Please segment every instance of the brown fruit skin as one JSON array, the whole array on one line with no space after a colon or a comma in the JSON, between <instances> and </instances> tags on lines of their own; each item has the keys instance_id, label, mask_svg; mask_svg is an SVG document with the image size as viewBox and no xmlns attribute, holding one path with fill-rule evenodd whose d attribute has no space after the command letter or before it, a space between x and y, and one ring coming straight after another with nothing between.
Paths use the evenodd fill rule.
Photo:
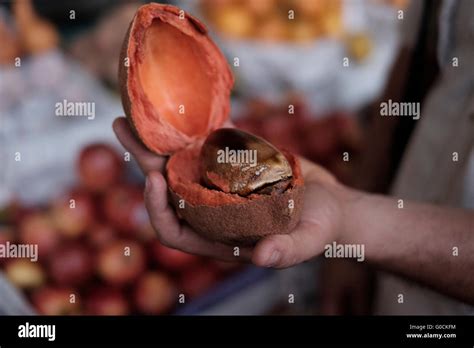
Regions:
<instances>
[{"instance_id":1,"label":"brown fruit skin","mask_svg":"<svg viewBox=\"0 0 474 348\"><path fill-rule=\"evenodd\" d=\"M180 15L180 9L174 6L151 3L140 7L132 21L125 38L120 57L119 76L122 104L129 123L135 134L148 149L160 155L173 155L168 162L167 168L174 157L192 145L196 146L213 130L221 127L228 118L230 106L230 91L234 82L231 70L223 55L215 44L207 35L207 31L203 24L185 12L185 20L172 20L176 27L199 43L207 63L208 73L213 92L210 102L212 103L212 113L209 117L205 134L185 134L157 114L156 118L144 112L153 106L143 102L138 94L143 92L135 86L140 82L135 78L141 57L135 59L137 48L140 44L150 18L161 20ZM278 192L242 201L229 194L228 200L221 195L210 197L210 200L222 200L222 204L207 205L203 202L186 202L186 209L179 209L179 200L187 196L192 198L193 192L188 195L186 184L177 184L174 190L170 183L171 200L176 207L177 213L202 235L212 240L219 241L232 245L251 245L266 235L288 233L298 224L303 203L304 184L302 177L292 181L292 185L282 193ZM198 190L196 197L202 197L207 192ZM290 199L294 201L294 209L288 207ZM130 58L128 67L124 64L126 57ZM146 131L153 129L152 136ZM299 168L299 162L292 169ZM192 61L193 67L198 62ZM204 186L201 190L208 190ZM183 87L187 81L183 81Z\"/></svg>"},{"instance_id":2,"label":"brown fruit skin","mask_svg":"<svg viewBox=\"0 0 474 348\"><path fill-rule=\"evenodd\" d=\"M283 234L291 232L296 226L300 219L303 203L304 185L297 185L280 194L263 195L257 200L249 200L242 204L224 204L220 206L193 205L187 202L184 209L179 209L179 201L183 198L170 189L171 200L179 216L185 219L192 228L201 235L211 240L220 242L230 245L252 245L262 238L274 234ZM291 198L294 202L294 208L290 211L288 203Z\"/></svg>"}]
</instances>

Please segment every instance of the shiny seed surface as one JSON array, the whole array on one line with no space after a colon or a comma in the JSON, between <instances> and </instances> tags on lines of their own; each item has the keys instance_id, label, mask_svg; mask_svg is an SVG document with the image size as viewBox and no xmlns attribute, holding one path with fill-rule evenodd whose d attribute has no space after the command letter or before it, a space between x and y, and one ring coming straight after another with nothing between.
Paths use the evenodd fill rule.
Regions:
<instances>
[{"instance_id":1,"label":"shiny seed surface","mask_svg":"<svg viewBox=\"0 0 474 348\"><path fill-rule=\"evenodd\" d=\"M283 191L289 186L292 173L291 167L284 155L272 145L263 139L252 134L233 128L222 128L211 133L207 138L202 147L201 152L200 165L201 179L206 186L230 193L235 193L245 197L251 193L270 194L274 191L272 186L279 191Z\"/></svg>"}]
</instances>

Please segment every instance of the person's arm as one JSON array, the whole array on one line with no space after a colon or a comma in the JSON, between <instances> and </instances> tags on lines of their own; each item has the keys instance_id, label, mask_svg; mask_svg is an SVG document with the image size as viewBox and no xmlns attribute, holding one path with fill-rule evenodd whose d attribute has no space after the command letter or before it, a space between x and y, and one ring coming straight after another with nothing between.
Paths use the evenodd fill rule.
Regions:
<instances>
[{"instance_id":1,"label":"person's arm","mask_svg":"<svg viewBox=\"0 0 474 348\"><path fill-rule=\"evenodd\" d=\"M322 190L327 192L322 201L308 197L304 204L312 204L311 208L305 206L303 211L312 210L314 225L299 226L289 235L264 239L256 246L252 260L259 265L268 265L268 259L275 249L279 251L280 259L272 264L273 268L287 267L324 252L324 246L333 242L340 244L364 244L365 261L381 269L409 278L450 296L474 304L474 211L403 201L403 208L399 208L399 200L395 198L367 193L349 188L338 183L317 181L319 195Z\"/></svg>"},{"instance_id":2,"label":"person's arm","mask_svg":"<svg viewBox=\"0 0 474 348\"><path fill-rule=\"evenodd\" d=\"M365 245L365 256L367 261L381 268L415 280L439 291L470 303L474 303L474 212L471 211L405 201L402 209L398 207L398 199L374 195L355 193L359 198L349 203L347 207L348 215L344 229L340 239L342 243L361 243Z\"/></svg>"},{"instance_id":3,"label":"person's arm","mask_svg":"<svg viewBox=\"0 0 474 348\"><path fill-rule=\"evenodd\" d=\"M380 102L390 99L397 101L401 100L409 69L412 52L407 46L403 46L400 51L388 78L388 82L382 97L374 102L368 115L369 119L367 123L363 150L360 155L360 160L356 162L355 172L348 183L354 187L366 191L383 193L388 191L393 174L393 153L392 149L395 143L396 131L399 126L400 118L386 118L380 117ZM375 275L373 268L364 263L358 263L337 259L324 259L319 274L321 303L320 312L325 315L332 315L351 314L362 315L370 312Z\"/></svg>"}]
</instances>

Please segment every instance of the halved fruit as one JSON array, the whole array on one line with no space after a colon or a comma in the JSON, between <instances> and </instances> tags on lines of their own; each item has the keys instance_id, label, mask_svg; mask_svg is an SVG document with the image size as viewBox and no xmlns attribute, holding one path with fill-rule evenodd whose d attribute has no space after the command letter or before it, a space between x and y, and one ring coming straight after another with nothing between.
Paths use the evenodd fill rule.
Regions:
<instances>
[{"instance_id":1,"label":"halved fruit","mask_svg":"<svg viewBox=\"0 0 474 348\"><path fill-rule=\"evenodd\" d=\"M166 168L166 173L171 199L179 216L185 219L194 230L209 239L233 245L253 244L263 237L271 234L288 233L297 225L302 211L304 184L298 160L290 153L283 151L292 169L293 175L289 184L282 189L265 194L252 193L245 197L208 188L202 185L199 168L199 154L203 141L214 130L221 127L228 118L230 107L230 91L233 85L233 77L224 56L208 36L206 28L200 21L174 6L152 3L140 7L131 23L122 49L119 73L123 106L127 117L136 135L148 149L160 155L171 155Z\"/></svg>"}]
</instances>

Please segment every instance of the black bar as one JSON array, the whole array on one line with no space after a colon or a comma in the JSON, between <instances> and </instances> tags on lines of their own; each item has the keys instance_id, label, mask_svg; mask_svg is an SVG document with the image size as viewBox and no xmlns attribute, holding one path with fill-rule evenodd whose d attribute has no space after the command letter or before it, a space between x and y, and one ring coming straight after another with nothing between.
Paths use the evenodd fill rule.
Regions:
<instances>
[{"instance_id":1,"label":"black bar","mask_svg":"<svg viewBox=\"0 0 474 348\"><path fill-rule=\"evenodd\" d=\"M428 346L464 346L474 347L474 317L434 316L398 316L344 317L292 316L253 317L241 316L230 317L216 316L175 316L151 317L139 316L117 317L88 317L84 316L68 317L26 316L2 316L0 320L0 344L2 348L16 345L21 346L54 345L77 344L81 345L106 344L138 346L142 344L225 344L282 344L291 345L308 343L313 344L342 344L351 345L360 344ZM18 338L20 325L27 325L30 330L32 325L55 325L55 341L50 341L46 338ZM457 337L427 338L408 338L406 334L455 334Z\"/></svg>"}]
</instances>

